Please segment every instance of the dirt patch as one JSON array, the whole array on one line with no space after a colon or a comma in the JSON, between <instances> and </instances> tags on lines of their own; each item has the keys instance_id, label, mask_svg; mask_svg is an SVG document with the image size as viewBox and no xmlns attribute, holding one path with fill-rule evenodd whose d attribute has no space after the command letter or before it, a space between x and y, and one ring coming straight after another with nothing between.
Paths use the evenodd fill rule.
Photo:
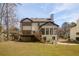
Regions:
<instances>
[{"instance_id":1,"label":"dirt patch","mask_svg":"<svg viewBox=\"0 0 79 59\"><path fill-rule=\"evenodd\" d=\"M79 45L78 43L68 41L67 39L59 39L57 43L57 44L68 45Z\"/></svg>"},{"instance_id":2,"label":"dirt patch","mask_svg":"<svg viewBox=\"0 0 79 59\"><path fill-rule=\"evenodd\" d=\"M79 44L73 43L65 43L57 42L57 44L68 45L79 45Z\"/></svg>"}]
</instances>

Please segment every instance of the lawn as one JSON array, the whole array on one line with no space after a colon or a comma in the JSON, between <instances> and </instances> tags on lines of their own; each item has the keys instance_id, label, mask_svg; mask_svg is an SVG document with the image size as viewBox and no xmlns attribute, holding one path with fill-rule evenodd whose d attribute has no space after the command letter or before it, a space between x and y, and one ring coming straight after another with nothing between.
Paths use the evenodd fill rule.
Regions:
<instances>
[{"instance_id":1,"label":"lawn","mask_svg":"<svg viewBox=\"0 0 79 59\"><path fill-rule=\"evenodd\" d=\"M40 43L26 42L16 42L8 41L6 42L0 42L0 56L74 56L72 55L77 56L79 56L79 45L56 45L48 44Z\"/></svg>"}]
</instances>

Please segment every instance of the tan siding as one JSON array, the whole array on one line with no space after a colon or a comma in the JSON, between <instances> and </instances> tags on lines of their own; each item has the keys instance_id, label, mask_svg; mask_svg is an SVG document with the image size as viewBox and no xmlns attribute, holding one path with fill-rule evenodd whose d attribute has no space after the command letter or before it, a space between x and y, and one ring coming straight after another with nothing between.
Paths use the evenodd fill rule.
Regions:
<instances>
[{"instance_id":1,"label":"tan siding","mask_svg":"<svg viewBox=\"0 0 79 59\"><path fill-rule=\"evenodd\" d=\"M33 28L30 26L23 26L23 30L31 30Z\"/></svg>"}]
</instances>

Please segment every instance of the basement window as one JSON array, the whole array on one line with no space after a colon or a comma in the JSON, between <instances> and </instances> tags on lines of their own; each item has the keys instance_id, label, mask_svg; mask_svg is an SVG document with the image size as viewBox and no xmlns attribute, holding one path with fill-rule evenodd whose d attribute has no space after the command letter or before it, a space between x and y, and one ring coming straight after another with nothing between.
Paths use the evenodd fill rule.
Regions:
<instances>
[{"instance_id":1,"label":"basement window","mask_svg":"<svg viewBox=\"0 0 79 59\"><path fill-rule=\"evenodd\" d=\"M52 37L53 40L55 40L55 37Z\"/></svg>"},{"instance_id":2,"label":"basement window","mask_svg":"<svg viewBox=\"0 0 79 59\"><path fill-rule=\"evenodd\" d=\"M76 35L79 35L79 32L77 32Z\"/></svg>"},{"instance_id":3,"label":"basement window","mask_svg":"<svg viewBox=\"0 0 79 59\"><path fill-rule=\"evenodd\" d=\"M79 37L76 37L76 40L79 41Z\"/></svg>"}]
</instances>

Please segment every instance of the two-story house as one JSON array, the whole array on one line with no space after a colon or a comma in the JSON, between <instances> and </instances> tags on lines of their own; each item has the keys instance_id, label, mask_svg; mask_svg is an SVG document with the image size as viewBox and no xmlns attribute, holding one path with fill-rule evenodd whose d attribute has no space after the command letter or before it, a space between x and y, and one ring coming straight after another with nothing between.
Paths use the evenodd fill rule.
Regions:
<instances>
[{"instance_id":1,"label":"two-story house","mask_svg":"<svg viewBox=\"0 0 79 59\"><path fill-rule=\"evenodd\" d=\"M57 40L57 30L58 30L58 25L54 23L54 21L51 18L25 18L21 20L20 25L21 26L21 32L23 33L21 34L21 40L25 40L25 41L35 41L35 40L38 40L42 42L49 42L49 43L52 43L53 42L53 40ZM34 37L36 37L34 38ZM35 39L35 38L37 38Z\"/></svg>"}]
</instances>

